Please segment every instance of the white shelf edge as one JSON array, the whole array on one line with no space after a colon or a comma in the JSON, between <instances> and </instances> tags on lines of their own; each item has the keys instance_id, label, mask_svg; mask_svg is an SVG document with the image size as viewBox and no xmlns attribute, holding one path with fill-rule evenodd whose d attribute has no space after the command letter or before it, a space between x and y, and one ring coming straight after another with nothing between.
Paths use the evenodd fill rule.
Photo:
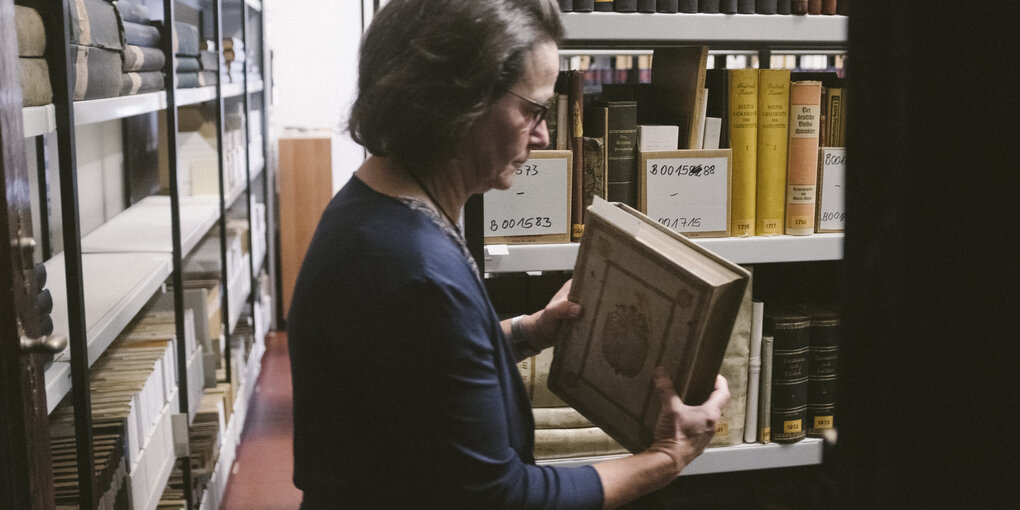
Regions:
<instances>
[{"instance_id":1,"label":"white shelf edge","mask_svg":"<svg viewBox=\"0 0 1020 510\"><path fill-rule=\"evenodd\" d=\"M747 443L735 446L706 448L703 453L681 472L682 476L802 466L822 464L822 440L817 438L808 438L795 443L789 444L767 443ZM537 461L539 465L563 467L577 467L628 456L624 454L565 459L543 460Z\"/></svg>"},{"instance_id":2,"label":"white shelf edge","mask_svg":"<svg viewBox=\"0 0 1020 510\"><path fill-rule=\"evenodd\" d=\"M142 94L81 101L74 102L75 125L83 125L124 118L145 113L166 109L166 94L162 91Z\"/></svg>"},{"instance_id":3,"label":"white shelf edge","mask_svg":"<svg viewBox=\"0 0 1020 510\"><path fill-rule=\"evenodd\" d=\"M252 80L249 84L248 89L248 93L255 93L263 91L264 87L264 83L263 80Z\"/></svg>"},{"instance_id":4,"label":"white shelf edge","mask_svg":"<svg viewBox=\"0 0 1020 510\"><path fill-rule=\"evenodd\" d=\"M249 267L249 263L251 252L242 256L239 263L240 267L234 268L232 277L227 283L229 291L230 300L228 304L228 323L229 331L232 335L242 314L242 310L251 292L251 285Z\"/></svg>"},{"instance_id":5,"label":"white shelf edge","mask_svg":"<svg viewBox=\"0 0 1020 510\"><path fill-rule=\"evenodd\" d=\"M779 236L769 237L761 236L745 238L730 237L720 238L697 238L692 241L735 263L744 264L838 260L843 258L844 233L827 233L804 236ZM578 243L552 244L485 245L485 272L494 273L538 271L573 271L579 247Z\"/></svg>"},{"instance_id":6,"label":"white shelf edge","mask_svg":"<svg viewBox=\"0 0 1020 510\"><path fill-rule=\"evenodd\" d=\"M776 15L714 14L610 13L596 12L592 13L564 13L562 17L566 34L563 46L571 46L574 41L598 41L602 44L616 42L651 42L656 41L712 43L717 42L732 42L754 44L831 45L846 45L848 30L847 16L838 15L818 15L810 16Z\"/></svg>"},{"instance_id":7,"label":"white shelf edge","mask_svg":"<svg viewBox=\"0 0 1020 510\"><path fill-rule=\"evenodd\" d=\"M56 131L55 108L53 104L30 107L22 108L24 137L28 138L43 135Z\"/></svg>"},{"instance_id":8,"label":"white shelf edge","mask_svg":"<svg viewBox=\"0 0 1020 510\"><path fill-rule=\"evenodd\" d=\"M224 98L240 96L244 93L244 83L223 83L221 89L222 87L222 95Z\"/></svg>"},{"instance_id":9,"label":"white shelf edge","mask_svg":"<svg viewBox=\"0 0 1020 510\"><path fill-rule=\"evenodd\" d=\"M216 99L216 86L204 86L204 87L176 89L175 94L175 99L178 106L183 106L196 104Z\"/></svg>"},{"instance_id":10,"label":"white shelf edge","mask_svg":"<svg viewBox=\"0 0 1020 510\"><path fill-rule=\"evenodd\" d=\"M83 254L84 293L86 302L86 326L88 365L92 365L158 290L172 271L171 257L163 254L137 253L133 254ZM64 259L62 254L45 262L48 278L47 287L54 299L54 310L51 315L56 333L68 334ZM54 361L45 371L45 380L47 399L47 413L51 412L71 388L69 347L54 357ZM112 300L97 299L119 277L123 278L132 260L142 265L141 269L133 272L135 279L125 282L121 281L128 290Z\"/></svg>"},{"instance_id":11,"label":"white shelf edge","mask_svg":"<svg viewBox=\"0 0 1020 510\"><path fill-rule=\"evenodd\" d=\"M147 252L172 253L170 213L169 196L149 196L123 211L82 238L82 251L86 253ZM215 202L202 196L181 197L181 240L183 256L187 256L215 224L219 217L218 200ZM151 209L153 213L144 213Z\"/></svg>"}]
</instances>

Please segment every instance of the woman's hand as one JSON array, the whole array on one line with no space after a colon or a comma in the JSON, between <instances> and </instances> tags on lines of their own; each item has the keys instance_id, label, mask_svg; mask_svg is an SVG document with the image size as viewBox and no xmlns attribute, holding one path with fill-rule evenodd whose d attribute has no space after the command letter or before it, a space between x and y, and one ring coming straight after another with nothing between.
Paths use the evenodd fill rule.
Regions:
<instances>
[{"instance_id":1,"label":"woman's hand","mask_svg":"<svg viewBox=\"0 0 1020 510\"><path fill-rule=\"evenodd\" d=\"M658 367L654 375L654 382L661 401L661 408L655 431L655 441L648 451L663 452L672 459L676 467L676 475L699 455L714 436L717 423L730 396L727 380L718 374L714 390L705 403L699 406L686 406L674 391L672 382L664 369Z\"/></svg>"},{"instance_id":2,"label":"woman's hand","mask_svg":"<svg viewBox=\"0 0 1020 510\"><path fill-rule=\"evenodd\" d=\"M530 343L536 350L541 350L551 346L555 342L556 333L561 323L565 320L579 317L581 313L580 305L567 300L571 286L572 280L568 280L556 293L544 309L525 317L522 322L523 329Z\"/></svg>"}]
</instances>

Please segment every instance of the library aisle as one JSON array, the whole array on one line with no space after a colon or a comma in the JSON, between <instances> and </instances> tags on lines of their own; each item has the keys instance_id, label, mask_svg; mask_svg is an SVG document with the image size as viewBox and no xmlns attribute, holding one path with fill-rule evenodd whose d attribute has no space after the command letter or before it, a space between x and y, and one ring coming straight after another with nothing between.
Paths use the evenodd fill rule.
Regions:
<instances>
[{"instance_id":1,"label":"library aisle","mask_svg":"<svg viewBox=\"0 0 1020 510\"><path fill-rule=\"evenodd\" d=\"M292 404L292 385L286 332L272 332L266 336L266 351L262 360L262 369L250 402L245 427L224 498L221 510L291 510L300 507L301 493L292 483L293 467L292 441L293 437Z\"/></svg>"}]
</instances>

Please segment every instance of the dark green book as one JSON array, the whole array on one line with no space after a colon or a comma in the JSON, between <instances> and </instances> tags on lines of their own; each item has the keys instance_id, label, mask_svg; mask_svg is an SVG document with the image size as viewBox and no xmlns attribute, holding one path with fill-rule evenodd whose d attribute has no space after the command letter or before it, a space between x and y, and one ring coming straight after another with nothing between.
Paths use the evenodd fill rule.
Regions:
<instances>
[{"instance_id":1,"label":"dark green book","mask_svg":"<svg viewBox=\"0 0 1020 510\"><path fill-rule=\"evenodd\" d=\"M596 130L591 135L605 139L606 191L606 200L613 202L621 202L636 208L638 199L637 178L637 101L608 101L597 107L596 116L592 119Z\"/></svg>"},{"instance_id":2,"label":"dark green book","mask_svg":"<svg viewBox=\"0 0 1020 510\"><path fill-rule=\"evenodd\" d=\"M811 303L796 306L798 310L811 317L808 371L807 429L808 437L821 437L826 430L835 428L839 355L841 339L841 317L838 311L815 304Z\"/></svg>"},{"instance_id":3,"label":"dark green book","mask_svg":"<svg viewBox=\"0 0 1020 510\"><path fill-rule=\"evenodd\" d=\"M699 0L698 5L698 12L703 13L716 14L720 12L720 0Z\"/></svg>"},{"instance_id":4,"label":"dark green book","mask_svg":"<svg viewBox=\"0 0 1020 510\"><path fill-rule=\"evenodd\" d=\"M773 337L772 395L770 419L771 441L779 443L792 443L805 439L807 430L807 405L811 316L788 308L773 308L765 312L765 333Z\"/></svg>"}]
</instances>

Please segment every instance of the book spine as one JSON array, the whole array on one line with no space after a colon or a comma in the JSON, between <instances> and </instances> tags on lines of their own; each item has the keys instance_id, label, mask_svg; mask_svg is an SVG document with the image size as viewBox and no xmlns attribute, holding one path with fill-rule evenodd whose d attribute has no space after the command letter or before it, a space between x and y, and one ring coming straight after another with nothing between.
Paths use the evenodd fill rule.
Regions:
<instances>
[{"instance_id":1,"label":"book spine","mask_svg":"<svg viewBox=\"0 0 1020 510\"><path fill-rule=\"evenodd\" d=\"M570 107L570 148L572 152L572 193L571 236L572 240L579 240L583 232L583 190L583 84L584 78L583 71L577 70L570 70L568 76L567 84L568 90L568 99Z\"/></svg>"},{"instance_id":2,"label":"book spine","mask_svg":"<svg viewBox=\"0 0 1020 510\"><path fill-rule=\"evenodd\" d=\"M767 443L771 442L771 413L772 379L773 349L774 339L772 335L763 334L762 339L761 362L761 379L759 391L758 426L758 441L762 443Z\"/></svg>"},{"instance_id":3,"label":"book spine","mask_svg":"<svg viewBox=\"0 0 1020 510\"><path fill-rule=\"evenodd\" d=\"M573 0L573 12L592 12L594 9L594 0Z\"/></svg>"},{"instance_id":4,"label":"book spine","mask_svg":"<svg viewBox=\"0 0 1020 510\"><path fill-rule=\"evenodd\" d=\"M826 90L826 120L827 142L825 146L830 147L845 147L845 119L844 115L845 107L844 99L845 95L845 89L838 87L831 87Z\"/></svg>"},{"instance_id":5,"label":"book spine","mask_svg":"<svg viewBox=\"0 0 1020 510\"><path fill-rule=\"evenodd\" d=\"M808 0L807 4L807 14L816 15L820 15L822 10L822 0Z\"/></svg>"},{"instance_id":6,"label":"book spine","mask_svg":"<svg viewBox=\"0 0 1020 510\"><path fill-rule=\"evenodd\" d=\"M734 69L729 71L729 138L732 150L730 235L737 237L754 236L756 162L757 146L758 69Z\"/></svg>"},{"instance_id":7,"label":"book spine","mask_svg":"<svg viewBox=\"0 0 1020 510\"><path fill-rule=\"evenodd\" d=\"M561 12L573 12L573 4L574 0L558 0L559 7Z\"/></svg>"},{"instance_id":8,"label":"book spine","mask_svg":"<svg viewBox=\"0 0 1020 510\"><path fill-rule=\"evenodd\" d=\"M744 435L744 441L750 443L756 441L758 430L758 412L759 406L762 360L761 361L763 318L763 302L752 302L752 317L749 356L748 373Z\"/></svg>"},{"instance_id":9,"label":"book spine","mask_svg":"<svg viewBox=\"0 0 1020 510\"><path fill-rule=\"evenodd\" d=\"M771 439L778 443L789 443L796 442L806 437L807 396L808 384L808 360L810 340L810 319L805 316L803 320L776 321L771 328L774 339L773 348L772 400L771 405Z\"/></svg>"},{"instance_id":10,"label":"book spine","mask_svg":"<svg viewBox=\"0 0 1020 510\"><path fill-rule=\"evenodd\" d=\"M623 12L627 13L632 12L636 12L638 9L637 3L638 4L637 0L613 0L612 5L612 10L616 12Z\"/></svg>"},{"instance_id":11,"label":"book spine","mask_svg":"<svg viewBox=\"0 0 1020 510\"><path fill-rule=\"evenodd\" d=\"M715 14L720 12L720 4L719 0L699 0L698 5L698 12L702 13L706 13Z\"/></svg>"},{"instance_id":12,"label":"book spine","mask_svg":"<svg viewBox=\"0 0 1020 510\"><path fill-rule=\"evenodd\" d=\"M583 137L584 151L583 157L584 165L584 173L582 185L583 189L583 206L586 210L596 196L605 199L607 195L607 183L604 141L602 137Z\"/></svg>"},{"instance_id":13,"label":"book spine","mask_svg":"<svg viewBox=\"0 0 1020 510\"><path fill-rule=\"evenodd\" d=\"M821 14L826 15L835 15L837 12L837 0L822 0L821 9Z\"/></svg>"},{"instance_id":14,"label":"book spine","mask_svg":"<svg viewBox=\"0 0 1020 510\"><path fill-rule=\"evenodd\" d=\"M558 122L559 98L559 94L554 94L550 101L549 109L544 117L549 139L549 143L545 149L556 150L557 131L559 126Z\"/></svg>"},{"instance_id":15,"label":"book spine","mask_svg":"<svg viewBox=\"0 0 1020 510\"><path fill-rule=\"evenodd\" d=\"M795 15L804 15L808 13L808 0L791 0L791 13Z\"/></svg>"},{"instance_id":16,"label":"book spine","mask_svg":"<svg viewBox=\"0 0 1020 510\"><path fill-rule=\"evenodd\" d=\"M785 233L789 235L807 235L813 233L814 225L821 105L821 81L797 81L790 85L790 108L789 135Z\"/></svg>"},{"instance_id":17,"label":"book spine","mask_svg":"<svg viewBox=\"0 0 1020 510\"><path fill-rule=\"evenodd\" d=\"M790 70L774 69L760 69L759 74L756 192L755 234L764 236L781 235L784 230L784 216L786 192L790 75Z\"/></svg>"},{"instance_id":18,"label":"book spine","mask_svg":"<svg viewBox=\"0 0 1020 510\"><path fill-rule=\"evenodd\" d=\"M593 9L594 12L611 12L614 10L615 4L614 0L594 0L594 4ZM577 10L576 7L575 5L575 10Z\"/></svg>"},{"instance_id":19,"label":"book spine","mask_svg":"<svg viewBox=\"0 0 1020 510\"><path fill-rule=\"evenodd\" d=\"M755 14L755 0L738 0L738 13L743 14Z\"/></svg>"},{"instance_id":20,"label":"book spine","mask_svg":"<svg viewBox=\"0 0 1020 510\"><path fill-rule=\"evenodd\" d=\"M773 15L777 13L777 0L757 0L755 3L755 10L757 14Z\"/></svg>"},{"instance_id":21,"label":"book spine","mask_svg":"<svg viewBox=\"0 0 1020 510\"><path fill-rule=\"evenodd\" d=\"M738 9L738 0L720 0L720 13L733 14L737 13Z\"/></svg>"},{"instance_id":22,"label":"book spine","mask_svg":"<svg viewBox=\"0 0 1020 510\"><path fill-rule=\"evenodd\" d=\"M698 0L678 0L678 12L683 13L694 13L698 12Z\"/></svg>"},{"instance_id":23,"label":"book spine","mask_svg":"<svg viewBox=\"0 0 1020 510\"><path fill-rule=\"evenodd\" d=\"M678 0L657 0L656 7L656 12L663 13L678 13Z\"/></svg>"},{"instance_id":24,"label":"book spine","mask_svg":"<svg viewBox=\"0 0 1020 510\"><path fill-rule=\"evenodd\" d=\"M637 146L637 106L635 102L609 102L607 109L605 145L607 176L607 197L609 201L621 202L633 207L637 206L637 170L636 166Z\"/></svg>"},{"instance_id":25,"label":"book spine","mask_svg":"<svg viewBox=\"0 0 1020 510\"><path fill-rule=\"evenodd\" d=\"M825 431L835 427L835 417L837 389L840 336L840 320L838 315L827 317L814 317L811 324L807 416L807 435L811 437L821 437Z\"/></svg>"},{"instance_id":26,"label":"book spine","mask_svg":"<svg viewBox=\"0 0 1020 510\"><path fill-rule=\"evenodd\" d=\"M570 150L569 136L570 132L570 106L567 93L559 93L557 99L557 128L555 144L557 150Z\"/></svg>"},{"instance_id":27,"label":"book spine","mask_svg":"<svg viewBox=\"0 0 1020 510\"><path fill-rule=\"evenodd\" d=\"M652 13L656 12L657 8L657 0L637 0L637 11L643 13Z\"/></svg>"},{"instance_id":28,"label":"book spine","mask_svg":"<svg viewBox=\"0 0 1020 510\"><path fill-rule=\"evenodd\" d=\"M782 15L789 15L792 13L791 8L791 0L777 0L776 13Z\"/></svg>"}]
</instances>

